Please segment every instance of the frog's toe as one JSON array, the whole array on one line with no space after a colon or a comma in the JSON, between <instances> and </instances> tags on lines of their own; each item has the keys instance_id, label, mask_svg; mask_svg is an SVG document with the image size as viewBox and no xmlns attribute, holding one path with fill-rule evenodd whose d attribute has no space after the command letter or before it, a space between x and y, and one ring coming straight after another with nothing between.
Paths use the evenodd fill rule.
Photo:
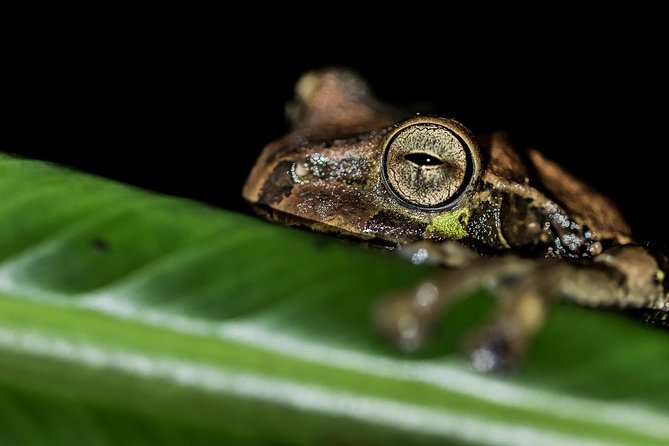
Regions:
<instances>
[{"instance_id":1,"label":"frog's toe","mask_svg":"<svg viewBox=\"0 0 669 446\"><path fill-rule=\"evenodd\" d=\"M408 352L412 352L420 348L429 337L432 331L437 311L431 307L429 299L435 300L433 293L437 292L432 284L424 284L415 291L411 293L396 295L379 301L376 305L374 313L374 324L383 335L388 338L402 350Z\"/></svg>"},{"instance_id":2,"label":"frog's toe","mask_svg":"<svg viewBox=\"0 0 669 446\"><path fill-rule=\"evenodd\" d=\"M483 373L496 373L513 371L520 365L522 354L514 344L513 340L504 332L493 327L489 327L473 337L467 344L467 353L471 366L477 371Z\"/></svg>"}]
</instances>

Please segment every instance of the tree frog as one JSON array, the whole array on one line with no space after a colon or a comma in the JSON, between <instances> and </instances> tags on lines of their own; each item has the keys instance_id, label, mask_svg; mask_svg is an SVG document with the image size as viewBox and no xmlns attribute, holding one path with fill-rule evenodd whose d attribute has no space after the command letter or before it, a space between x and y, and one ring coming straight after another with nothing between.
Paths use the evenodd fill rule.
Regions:
<instances>
[{"instance_id":1,"label":"tree frog","mask_svg":"<svg viewBox=\"0 0 669 446\"><path fill-rule=\"evenodd\" d=\"M379 102L359 76L345 69L328 69L305 74L296 84L296 101L286 109L293 128L288 134L264 147L243 188L243 196L262 214L274 220L393 247L413 263L444 265L443 273L409 291L381 300L374 312L377 328L406 351L420 347L448 306L472 289L484 288L499 296L498 310L492 320L471 337L466 350L473 366L484 373L518 366L553 302L561 298L585 306L640 310L648 322L669 326L669 301L665 280L669 259L665 250L633 242L628 224L613 203L536 150L517 150L501 132L475 137L460 122L439 116L407 115L400 109Z\"/></svg>"}]
</instances>

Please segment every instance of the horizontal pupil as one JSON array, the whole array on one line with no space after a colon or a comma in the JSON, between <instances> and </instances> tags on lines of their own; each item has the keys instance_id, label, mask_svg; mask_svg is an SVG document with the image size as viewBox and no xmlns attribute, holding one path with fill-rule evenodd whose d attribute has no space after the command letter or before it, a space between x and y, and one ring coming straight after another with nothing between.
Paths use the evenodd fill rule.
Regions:
<instances>
[{"instance_id":1,"label":"horizontal pupil","mask_svg":"<svg viewBox=\"0 0 669 446\"><path fill-rule=\"evenodd\" d=\"M420 152L416 153L411 153L404 155L405 159L417 165L422 166L435 166L444 164L444 162L437 158L432 155L425 153Z\"/></svg>"}]
</instances>

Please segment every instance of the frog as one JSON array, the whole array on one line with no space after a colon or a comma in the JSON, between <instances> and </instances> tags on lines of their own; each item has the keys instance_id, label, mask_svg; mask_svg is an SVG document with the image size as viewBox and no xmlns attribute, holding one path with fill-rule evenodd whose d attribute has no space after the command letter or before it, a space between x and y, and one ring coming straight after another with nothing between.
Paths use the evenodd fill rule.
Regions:
<instances>
[{"instance_id":1,"label":"frog","mask_svg":"<svg viewBox=\"0 0 669 446\"><path fill-rule=\"evenodd\" d=\"M242 195L259 214L275 221L391 249L413 263L443 266L438 274L412 288L381 299L372 312L377 330L404 351L413 352L427 342L445 312L461 299L476 290L485 290L498 298L494 316L471 334L463 349L472 366L483 374L517 369L527 355L533 340L556 302L567 301L581 306L634 312L649 324L669 327L669 285L665 279L669 268L669 256L666 249L634 241L629 225L615 203L535 149L519 149L504 132L475 136L457 120L436 115L409 112L377 100L363 78L349 69L328 68L305 73L295 84L295 99L285 108L292 130L263 149L244 184Z\"/></svg>"}]
</instances>

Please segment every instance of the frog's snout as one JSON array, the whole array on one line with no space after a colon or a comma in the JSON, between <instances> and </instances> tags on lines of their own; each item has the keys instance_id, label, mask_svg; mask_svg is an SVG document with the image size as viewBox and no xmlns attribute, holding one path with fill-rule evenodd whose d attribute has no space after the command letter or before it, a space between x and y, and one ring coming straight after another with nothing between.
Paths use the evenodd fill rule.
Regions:
<instances>
[{"instance_id":1,"label":"frog's snout","mask_svg":"<svg viewBox=\"0 0 669 446\"><path fill-rule=\"evenodd\" d=\"M290 146L286 141L280 140L265 147L248 176L242 191L243 198L253 204L263 204L271 206L290 194L294 183L291 178L291 172L294 170L295 162L287 158Z\"/></svg>"}]
</instances>

